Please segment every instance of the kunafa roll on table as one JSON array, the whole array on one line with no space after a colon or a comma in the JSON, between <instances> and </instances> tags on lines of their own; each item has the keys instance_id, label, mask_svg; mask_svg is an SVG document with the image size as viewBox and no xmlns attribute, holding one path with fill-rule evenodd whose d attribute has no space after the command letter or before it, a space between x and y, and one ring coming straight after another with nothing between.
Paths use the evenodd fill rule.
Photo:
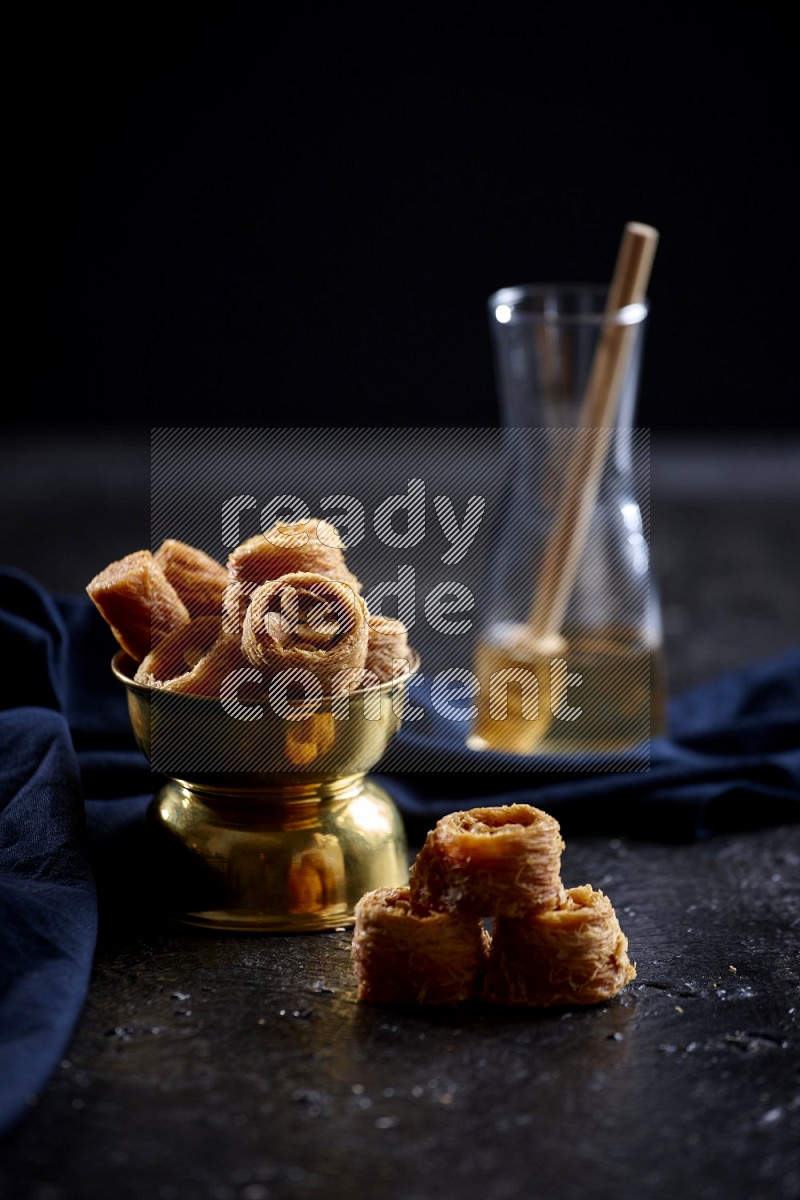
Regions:
<instances>
[{"instance_id":1,"label":"kunafa roll on table","mask_svg":"<svg viewBox=\"0 0 800 1200\"><path fill-rule=\"evenodd\" d=\"M356 905L351 957L358 988L357 999L364 1002L439 1005L453 1005L476 998L479 993L489 939L479 919L452 913L418 911L412 903L407 887L376 889L365 894Z\"/></svg>"},{"instance_id":2,"label":"kunafa roll on table","mask_svg":"<svg viewBox=\"0 0 800 1200\"><path fill-rule=\"evenodd\" d=\"M563 893L560 874L563 843L558 822L549 814L526 804L514 804L452 813L440 819L427 836L410 872L410 889L413 902L420 907L485 916L500 914L519 916L531 910L555 907Z\"/></svg>"},{"instance_id":3,"label":"kunafa roll on table","mask_svg":"<svg viewBox=\"0 0 800 1200\"><path fill-rule=\"evenodd\" d=\"M351 954L360 1000L428 1003L433 980L440 989L452 961L462 981L452 986L452 1002L473 997L488 1004L537 1008L595 1004L612 998L637 976L628 954L628 943L608 896L588 885L565 889L560 878L560 856L564 846L556 819L531 805L520 804L450 813L431 830L411 867L408 887L368 892L359 903ZM477 995L469 990L464 978L475 969L481 978ZM483 926L483 917L492 917L492 935ZM475 947L480 940L482 960L478 965Z\"/></svg>"},{"instance_id":4,"label":"kunafa roll on table","mask_svg":"<svg viewBox=\"0 0 800 1200\"><path fill-rule=\"evenodd\" d=\"M330 693L337 672L364 667L366 658L368 637L368 611L364 599L347 584L332 578L308 572L294 572L264 583L255 590L246 612L242 632L242 649L249 662L273 677L277 672L293 669L311 672L320 683L324 694Z\"/></svg>"},{"instance_id":5,"label":"kunafa roll on table","mask_svg":"<svg viewBox=\"0 0 800 1200\"><path fill-rule=\"evenodd\" d=\"M536 911L519 918L497 917L481 995L489 1003L538 1007L568 1005L590 1005L613 997L635 977L636 971L628 956L628 941L621 929L611 902L603 892L586 885L569 889L555 908Z\"/></svg>"}]
</instances>

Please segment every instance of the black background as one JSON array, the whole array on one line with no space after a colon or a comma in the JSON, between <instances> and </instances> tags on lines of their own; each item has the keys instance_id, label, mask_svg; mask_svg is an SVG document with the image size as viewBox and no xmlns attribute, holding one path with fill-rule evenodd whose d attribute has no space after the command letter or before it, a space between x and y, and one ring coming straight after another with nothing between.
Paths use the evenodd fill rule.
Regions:
<instances>
[{"instance_id":1,"label":"black background","mask_svg":"<svg viewBox=\"0 0 800 1200\"><path fill-rule=\"evenodd\" d=\"M136 7L30 15L7 50L17 71L10 136L14 321L11 354L20 364L6 419L20 426L287 425L482 425L497 419L486 310L486 296L497 287L533 280L608 280L625 221L651 222L661 233L650 289L652 306L638 421L654 429L737 432L798 429L793 299L795 268L791 38L776 20L648 7L635 9L472 4L361 7L297 3L287 10L230 6L225 17L190 9L174 15Z\"/></svg>"}]
</instances>

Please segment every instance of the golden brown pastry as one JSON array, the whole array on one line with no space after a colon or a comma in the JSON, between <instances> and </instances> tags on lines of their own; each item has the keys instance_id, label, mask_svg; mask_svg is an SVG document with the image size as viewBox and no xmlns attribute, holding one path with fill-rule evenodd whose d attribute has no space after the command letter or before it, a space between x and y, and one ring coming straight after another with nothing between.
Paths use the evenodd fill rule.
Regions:
<instances>
[{"instance_id":1,"label":"golden brown pastry","mask_svg":"<svg viewBox=\"0 0 800 1200\"><path fill-rule=\"evenodd\" d=\"M306 572L341 580L360 593L361 583L346 565L343 544L335 527L321 519L293 522L277 522L265 532L249 538L232 551L227 560L228 581L223 600L226 627L232 631L242 626L245 613L254 592L263 583L291 573Z\"/></svg>"},{"instance_id":2,"label":"golden brown pastry","mask_svg":"<svg viewBox=\"0 0 800 1200\"><path fill-rule=\"evenodd\" d=\"M560 874L563 843L558 822L548 813L525 804L514 804L452 813L440 819L427 837L410 871L410 885L413 902L421 907L484 916L500 914L519 916L533 909L554 907L563 892Z\"/></svg>"},{"instance_id":3,"label":"golden brown pastry","mask_svg":"<svg viewBox=\"0 0 800 1200\"><path fill-rule=\"evenodd\" d=\"M175 539L164 539L154 556L185 605L191 617L206 615L221 616L223 592L229 581L228 573L225 567L200 549Z\"/></svg>"},{"instance_id":4,"label":"golden brown pastry","mask_svg":"<svg viewBox=\"0 0 800 1200\"><path fill-rule=\"evenodd\" d=\"M333 680L333 692L338 695L376 687L407 674L411 666L411 653L408 643L406 626L398 620L370 614L366 664L360 668L345 668L338 672Z\"/></svg>"},{"instance_id":5,"label":"golden brown pastry","mask_svg":"<svg viewBox=\"0 0 800 1200\"><path fill-rule=\"evenodd\" d=\"M203 696L219 696L223 681L233 672L249 665L243 655L239 638L223 631L220 616L197 617L175 630L160 641L141 663L134 677L135 682L184 694Z\"/></svg>"},{"instance_id":6,"label":"golden brown pastry","mask_svg":"<svg viewBox=\"0 0 800 1200\"><path fill-rule=\"evenodd\" d=\"M139 550L109 564L90 581L86 588L87 593L109 626L118 643L132 659L139 663L167 634L190 621L189 611L150 550Z\"/></svg>"},{"instance_id":7,"label":"golden brown pastry","mask_svg":"<svg viewBox=\"0 0 800 1200\"><path fill-rule=\"evenodd\" d=\"M342 669L363 667L366 659L368 632L368 612L364 599L344 582L308 572L295 572L261 584L254 593L245 615L242 633L242 648L248 661L263 671L266 680L280 671L299 669L310 672L319 680L324 694L330 691L334 675Z\"/></svg>"},{"instance_id":8,"label":"golden brown pastry","mask_svg":"<svg viewBox=\"0 0 800 1200\"><path fill-rule=\"evenodd\" d=\"M443 912L423 912L413 907L407 887L377 889L366 893L356 904L351 959L358 986L357 999L365 1002L452 1005L475 998L479 993L488 940L479 919Z\"/></svg>"},{"instance_id":9,"label":"golden brown pastry","mask_svg":"<svg viewBox=\"0 0 800 1200\"><path fill-rule=\"evenodd\" d=\"M391 680L395 673L403 674L408 670L409 660L408 632L404 623L397 619L385 617L380 614L371 614L369 618L369 631L366 664L366 669L382 681Z\"/></svg>"},{"instance_id":10,"label":"golden brown pastry","mask_svg":"<svg viewBox=\"0 0 800 1200\"><path fill-rule=\"evenodd\" d=\"M540 910L519 918L497 917L495 924L482 994L486 1001L499 1004L544 1007L563 1005L590 1005L612 997L635 978L636 971L628 956L628 942L620 927L612 904L604 893L586 885L569 889L555 908Z\"/></svg>"}]
</instances>

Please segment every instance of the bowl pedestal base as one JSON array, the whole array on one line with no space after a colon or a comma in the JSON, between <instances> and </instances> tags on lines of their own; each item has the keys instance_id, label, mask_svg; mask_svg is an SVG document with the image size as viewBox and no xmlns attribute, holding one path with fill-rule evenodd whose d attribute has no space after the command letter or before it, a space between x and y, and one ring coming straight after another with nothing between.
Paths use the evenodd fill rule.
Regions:
<instances>
[{"instance_id":1,"label":"bowl pedestal base","mask_svg":"<svg viewBox=\"0 0 800 1200\"><path fill-rule=\"evenodd\" d=\"M355 904L364 892L385 886L402 886L408 882L408 851L403 825L395 804L386 791L364 774L329 782L249 788L206 788L171 778L154 797L147 812L147 825L157 885L168 915L178 921L210 929L249 932L308 932L353 925Z\"/></svg>"}]
</instances>

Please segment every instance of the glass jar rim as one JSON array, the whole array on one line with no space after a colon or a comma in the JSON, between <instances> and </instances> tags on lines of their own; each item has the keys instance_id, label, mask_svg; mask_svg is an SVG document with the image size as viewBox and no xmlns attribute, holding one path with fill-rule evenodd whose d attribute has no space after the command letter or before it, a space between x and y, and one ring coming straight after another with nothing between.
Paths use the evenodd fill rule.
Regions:
<instances>
[{"instance_id":1,"label":"glass jar rim","mask_svg":"<svg viewBox=\"0 0 800 1200\"><path fill-rule=\"evenodd\" d=\"M649 302L646 296L642 301L626 305L610 313L606 312L607 285L590 283L554 282L508 286L497 290L489 295L487 305L491 317L499 325L521 324L573 326L624 325L637 325L644 321L649 311Z\"/></svg>"}]
</instances>

